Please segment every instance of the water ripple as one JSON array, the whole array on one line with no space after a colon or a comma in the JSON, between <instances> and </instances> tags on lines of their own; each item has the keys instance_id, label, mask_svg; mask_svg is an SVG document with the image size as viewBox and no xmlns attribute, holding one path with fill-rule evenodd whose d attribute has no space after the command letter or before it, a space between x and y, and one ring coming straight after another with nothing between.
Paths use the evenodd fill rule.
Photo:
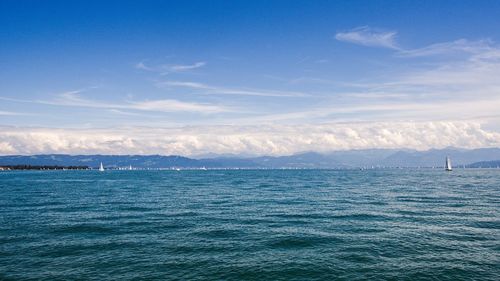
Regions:
<instances>
[{"instance_id":1,"label":"water ripple","mask_svg":"<svg viewBox=\"0 0 500 281\"><path fill-rule=\"evenodd\" d=\"M0 176L0 280L314 280L498 280L500 272L500 173L496 170L458 170L449 172L422 170L314 171L273 170L263 171L109 171L102 173L87 171L43 172L3 172Z\"/></svg>"}]
</instances>

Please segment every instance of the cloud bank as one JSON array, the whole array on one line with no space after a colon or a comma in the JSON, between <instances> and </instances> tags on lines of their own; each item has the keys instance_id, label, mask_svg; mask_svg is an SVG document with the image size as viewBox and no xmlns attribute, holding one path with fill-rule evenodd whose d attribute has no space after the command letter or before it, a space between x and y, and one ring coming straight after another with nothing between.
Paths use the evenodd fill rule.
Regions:
<instances>
[{"instance_id":1,"label":"cloud bank","mask_svg":"<svg viewBox=\"0 0 500 281\"><path fill-rule=\"evenodd\" d=\"M303 151L314 151L323 152L353 149L388 148L409 148L422 150L452 146L465 148L496 147L500 146L500 133L486 130L477 122L440 122L388 122L336 124L294 125L235 126L221 126L166 128L156 128L136 127L113 129L68 129L0 127L0 154L29 154L52 153L87 154L142 154L181 155L192 156L210 152L215 153L224 153L266 155L287 155Z\"/></svg>"}]
</instances>

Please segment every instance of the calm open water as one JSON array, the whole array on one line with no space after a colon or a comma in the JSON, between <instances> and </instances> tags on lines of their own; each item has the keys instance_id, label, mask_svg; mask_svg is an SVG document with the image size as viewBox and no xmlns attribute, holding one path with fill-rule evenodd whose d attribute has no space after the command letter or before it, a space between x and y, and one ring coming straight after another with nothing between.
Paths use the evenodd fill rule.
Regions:
<instances>
[{"instance_id":1,"label":"calm open water","mask_svg":"<svg viewBox=\"0 0 500 281\"><path fill-rule=\"evenodd\" d=\"M500 280L500 170L471 170L447 172L439 170L376 170L354 171L314 170L182 171L78 171L0 172L0 279L29 280L251 280Z\"/></svg>"}]
</instances>

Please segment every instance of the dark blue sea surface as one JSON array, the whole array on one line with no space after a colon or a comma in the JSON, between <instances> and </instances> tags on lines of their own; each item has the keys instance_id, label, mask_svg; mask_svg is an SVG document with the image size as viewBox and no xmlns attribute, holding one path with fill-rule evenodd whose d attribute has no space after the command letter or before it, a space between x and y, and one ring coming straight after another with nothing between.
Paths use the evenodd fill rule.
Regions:
<instances>
[{"instance_id":1,"label":"dark blue sea surface","mask_svg":"<svg viewBox=\"0 0 500 281\"><path fill-rule=\"evenodd\" d=\"M144 171L38 171L0 172L0 280L350 280L500 280L500 170L470 169L447 172L439 170L394 170L334 170Z\"/></svg>"}]
</instances>

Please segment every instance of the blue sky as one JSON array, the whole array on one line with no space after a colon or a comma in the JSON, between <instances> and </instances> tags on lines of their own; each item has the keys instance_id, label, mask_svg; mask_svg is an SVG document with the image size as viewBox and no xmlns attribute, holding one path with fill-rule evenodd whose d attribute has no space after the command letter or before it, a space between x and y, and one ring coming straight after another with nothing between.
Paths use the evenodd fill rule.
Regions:
<instances>
[{"instance_id":1,"label":"blue sky","mask_svg":"<svg viewBox=\"0 0 500 281\"><path fill-rule=\"evenodd\" d=\"M71 1L4 1L0 1L0 154L63 153L173 154L196 155L207 153L262 154L280 155L312 150L317 151L375 148L404 148L425 149L452 146L468 148L500 146L500 46L500 1L306 1Z\"/></svg>"}]
</instances>

